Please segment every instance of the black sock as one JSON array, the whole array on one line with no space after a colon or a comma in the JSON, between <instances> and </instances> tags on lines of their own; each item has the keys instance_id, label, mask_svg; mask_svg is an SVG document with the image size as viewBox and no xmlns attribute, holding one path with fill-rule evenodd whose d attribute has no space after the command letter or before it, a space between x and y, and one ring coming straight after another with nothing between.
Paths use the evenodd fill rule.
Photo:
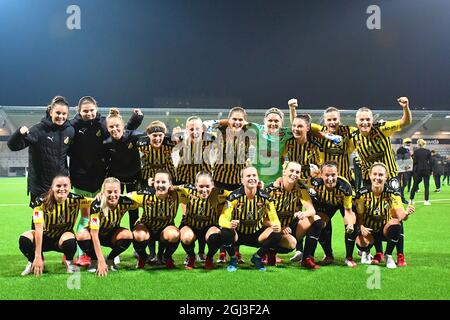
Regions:
<instances>
[{"instance_id":1,"label":"black sock","mask_svg":"<svg viewBox=\"0 0 450 320\"><path fill-rule=\"evenodd\" d=\"M138 254L140 258L146 259L148 256L146 250L146 248L148 244L148 240L140 241L133 240L133 245L134 249Z\"/></svg>"},{"instance_id":2,"label":"black sock","mask_svg":"<svg viewBox=\"0 0 450 320\"><path fill-rule=\"evenodd\" d=\"M222 227L221 233L223 241L223 246L226 251L230 257L234 257L235 255L234 238L235 240L235 231L231 229L223 228Z\"/></svg>"},{"instance_id":3,"label":"black sock","mask_svg":"<svg viewBox=\"0 0 450 320\"><path fill-rule=\"evenodd\" d=\"M66 257L66 260L72 261L77 249L77 243L75 239L68 239L62 243L61 248L63 252Z\"/></svg>"},{"instance_id":4,"label":"black sock","mask_svg":"<svg viewBox=\"0 0 450 320\"><path fill-rule=\"evenodd\" d=\"M303 237L302 239L301 239L297 241L296 250L299 251L303 252L304 250L304 245L303 247L304 241Z\"/></svg>"},{"instance_id":5,"label":"black sock","mask_svg":"<svg viewBox=\"0 0 450 320\"><path fill-rule=\"evenodd\" d=\"M198 254L201 255L199 254L204 254L205 252L206 243L207 243L205 239L206 238L199 238L198 241Z\"/></svg>"},{"instance_id":6,"label":"black sock","mask_svg":"<svg viewBox=\"0 0 450 320\"><path fill-rule=\"evenodd\" d=\"M190 244L186 244L182 242L181 243L183 248L189 257L195 257L195 250L194 252L195 246L195 242L193 242Z\"/></svg>"},{"instance_id":7,"label":"black sock","mask_svg":"<svg viewBox=\"0 0 450 320\"><path fill-rule=\"evenodd\" d=\"M158 251L157 255L160 260L162 258L167 245L167 242L163 241L158 241Z\"/></svg>"},{"instance_id":8,"label":"black sock","mask_svg":"<svg viewBox=\"0 0 450 320\"><path fill-rule=\"evenodd\" d=\"M308 230L305 238L304 257L307 258L314 257L315 249L316 249L318 240L321 233L323 229L323 221L321 220L317 220L313 222L311 226Z\"/></svg>"},{"instance_id":9,"label":"black sock","mask_svg":"<svg viewBox=\"0 0 450 320\"><path fill-rule=\"evenodd\" d=\"M373 244L373 245L375 248L376 252L383 252L383 246L382 241L378 240L375 240Z\"/></svg>"},{"instance_id":10,"label":"black sock","mask_svg":"<svg viewBox=\"0 0 450 320\"><path fill-rule=\"evenodd\" d=\"M155 256L156 254L156 246L155 241L151 240L153 241L149 241L148 246L150 254L150 256Z\"/></svg>"},{"instance_id":11,"label":"black sock","mask_svg":"<svg viewBox=\"0 0 450 320\"><path fill-rule=\"evenodd\" d=\"M392 255L393 250L397 243L398 243L401 229L401 225L393 225L388 228L387 233L387 237L386 237L388 240L386 248L386 255Z\"/></svg>"},{"instance_id":12,"label":"black sock","mask_svg":"<svg viewBox=\"0 0 450 320\"><path fill-rule=\"evenodd\" d=\"M359 231L359 227L358 225L354 225L355 230L350 234L349 235L346 231L345 234L345 240L346 252L346 256L347 258L351 258L352 257L355 244L355 241L358 235ZM347 226L348 225L344 226L347 227Z\"/></svg>"},{"instance_id":13,"label":"black sock","mask_svg":"<svg viewBox=\"0 0 450 320\"><path fill-rule=\"evenodd\" d=\"M403 220L400 224L401 226L399 238L397 244L396 243L397 254L403 254L404 252L404 231Z\"/></svg>"},{"instance_id":14,"label":"black sock","mask_svg":"<svg viewBox=\"0 0 450 320\"><path fill-rule=\"evenodd\" d=\"M332 247L331 248L332 230L332 225L330 220L325 227L324 227L320 236L319 241L323 249L326 256L333 256Z\"/></svg>"},{"instance_id":15,"label":"black sock","mask_svg":"<svg viewBox=\"0 0 450 320\"><path fill-rule=\"evenodd\" d=\"M274 251L275 249L276 253L285 254L290 252L294 250L295 249L289 249L279 246L281 245L276 245L274 248Z\"/></svg>"},{"instance_id":16,"label":"black sock","mask_svg":"<svg viewBox=\"0 0 450 320\"><path fill-rule=\"evenodd\" d=\"M24 236L20 236L19 241L19 248L20 250L28 260L29 262L33 262L35 257L35 250L33 242L28 238Z\"/></svg>"},{"instance_id":17,"label":"black sock","mask_svg":"<svg viewBox=\"0 0 450 320\"><path fill-rule=\"evenodd\" d=\"M116 245L115 246L109 254L107 258L108 260L112 260L123 252L127 250L129 247L132 241L132 239L120 239L116 241Z\"/></svg>"},{"instance_id":18,"label":"black sock","mask_svg":"<svg viewBox=\"0 0 450 320\"><path fill-rule=\"evenodd\" d=\"M166 248L164 252L164 257L165 259L169 259L172 258L173 253L177 250L179 243L179 241L178 241L174 243L168 242L166 244Z\"/></svg>"},{"instance_id":19,"label":"black sock","mask_svg":"<svg viewBox=\"0 0 450 320\"><path fill-rule=\"evenodd\" d=\"M97 258L93 245L92 240L82 240L77 242L82 251L86 253L91 259L96 260L97 260Z\"/></svg>"},{"instance_id":20,"label":"black sock","mask_svg":"<svg viewBox=\"0 0 450 320\"><path fill-rule=\"evenodd\" d=\"M235 246L235 252L241 252L239 251L240 249L240 245L239 244L235 244L234 248Z\"/></svg>"},{"instance_id":21,"label":"black sock","mask_svg":"<svg viewBox=\"0 0 450 320\"><path fill-rule=\"evenodd\" d=\"M269 249L276 247L279 243L281 241L282 235L280 232L276 233L275 232L271 232L267 239L263 241L261 246L259 250L257 251L257 255L261 257L268 253Z\"/></svg>"},{"instance_id":22,"label":"black sock","mask_svg":"<svg viewBox=\"0 0 450 320\"><path fill-rule=\"evenodd\" d=\"M222 241L222 238L220 233L214 233L210 235L207 241L208 247L208 254L207 256L211 258L213 257L221 245Z\"/></svg>"}]
</instances>

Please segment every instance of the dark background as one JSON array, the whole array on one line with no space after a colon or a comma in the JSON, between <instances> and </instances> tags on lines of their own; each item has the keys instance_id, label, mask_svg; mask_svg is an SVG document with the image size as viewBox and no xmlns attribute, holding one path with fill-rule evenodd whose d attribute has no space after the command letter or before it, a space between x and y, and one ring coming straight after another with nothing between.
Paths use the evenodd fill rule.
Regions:
<instances>
[{"instance_id":1,"label":"dark background","mask_svg":"<svg viewBox=\"0 0 450 320\"><path fill-rule=\"evenodd\" d=\"M235 99L248 108L285 107L289 97L299 97L302 107L319 108L332 104L348 110L365 105L375 108L398 108L395 99L402 95L409 96L413 107L431 109L450 109L450 0L387 0L383 1L345 0L278 1L272 0L66 0L0 0L0 105L46 105L55 94L63 94L74 105L82 95L94 95L101 105L153 107L163 98ZM81 7L81 30L68 31L66 9L72 3ZM366 8L373 3L381 7L381 30L368 30Z\"/></svg>"}]
</instances>

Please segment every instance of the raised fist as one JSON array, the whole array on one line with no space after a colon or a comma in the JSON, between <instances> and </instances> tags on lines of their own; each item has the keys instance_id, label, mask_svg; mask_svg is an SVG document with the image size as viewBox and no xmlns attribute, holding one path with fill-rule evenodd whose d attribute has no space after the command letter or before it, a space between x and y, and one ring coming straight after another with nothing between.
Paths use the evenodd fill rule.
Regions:
<instances>
[{"instance_id":1,"label":"raised fist","mask_svg":"<svg viewBox=\"0 0 450 320\"><path fill-rule=\"evenodd\" d=\"M397 100L400 105L400 106L404 108L409 106L409 101L407 97L401 97L397 99Z\"/></svg>"},{"instance_id":2,"label":"raised fist","mask_svg":"<svg viewBox=\"0 0 450 320\"><path fill-rule=\"evenodd\" d=\"M294 98L293 98L289 100L288 103L289 108L297 108L298 106L298 100Z\"/></svg>"}]
</instances>

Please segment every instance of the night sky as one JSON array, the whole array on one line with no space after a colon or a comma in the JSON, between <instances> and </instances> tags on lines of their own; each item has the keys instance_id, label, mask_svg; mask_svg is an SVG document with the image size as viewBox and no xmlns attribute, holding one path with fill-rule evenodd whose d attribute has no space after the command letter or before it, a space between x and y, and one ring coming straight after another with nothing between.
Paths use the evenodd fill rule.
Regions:
<instances>
[{"instance_id":1,"label":"night sky","mask_svg":"<svg viewBox=\"0 0 450 320\"><path fill-rule=\"evenodd\" d=\"M383 1L343 0L286 1L264 0L72 0L68 1L0 0L0 105L46 105L55 94L63 94L74 105L82 95L93 95L103 105L153 107L155 99L165 97L237 98L247 108L285 107L289 97L299 97L302 108L314 108L335 105L345 109L353 109L363 106L378 108L398 107L395 100L398 96L409 96L412 104L430 109L450 109L450 0L387 0ZM366 27L367 7L373 4L381 7L381 30L370 30ZM66 9L71 3L81 7L81 30L68 30Z\"/></svg>"}]
</instances>

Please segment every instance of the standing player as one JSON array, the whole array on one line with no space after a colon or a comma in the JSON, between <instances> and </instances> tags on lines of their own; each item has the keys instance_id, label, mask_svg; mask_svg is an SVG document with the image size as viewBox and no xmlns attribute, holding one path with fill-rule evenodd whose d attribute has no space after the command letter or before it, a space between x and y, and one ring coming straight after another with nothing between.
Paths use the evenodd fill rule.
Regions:
<instances>
[{"instance_id":1,"label":"standing player","mask_svg":"<svg viewBox=\"0 0 450 320\"><path fill-rule=\"evenodd\" d=\"M357 238L363 254L362 258L369 256L370 245L374 242L388 241L385 253L386 257L386 266L391 269L398 267L392 257L392 252L400 238L401 226L400 222L406 220L410 214L414 213L414 207L408 206L406 213L403 207L399 192L386 184L388 177L388 170L387 166L381 163L374 163L369 171L371 185L358 191L356 203L357 203L358 222L361 232L361 236ZM374 264L378 264L381 260L382 252L377 252L374 258ZM400 257L402 254L397 251L398 257L398 262L401 261Z\"/></svg>"},{"instance_id":2,"label":"standing player","mask_svg":"<svg viewBox=\"0 0 450 320\"><path fill-rule=\"evenodd\" d=\"M118 109L112 107L106 121L108 131L111 136L104 141L104 149L106 153L105 157L107 168L107 177L115 177L121 181L122 193L126 189L128 193L139 189L139 184L141 173L141 167L139 150L138 148L144 145L147 141L145 136L142 132L136 131L124 130L124 123ZM130 229L132 229L139 217L137 209L129 211L129 217Z\"/></svg>"},{"instance_id":3,"label":"standing player","mask_svg":"<svg viewBox=\"0 0 450 320\"><path fill-rule=\"evenodd\" d=\"M71 185L70 179L65 175L58 175L53 178L51 187L44 195L35 199L35 205L33 209L33 216L34 230L26 232L19 237L19 247L21 251L28 260L27 266L21 274L23 276L30 274L32 271L37 276L42 275L44 269L43 252L54 251L63 252L66 258L65 263L68 273L74 273L77 269L72 262L76 249L76 242L73 228L78 215L79 209L88 208L91 203L92 199L86 199L76 194L70 193Z\"/></svg>"},{"instance_id":4,"label":"standing player","mask_svg":"<svg viewBox=\"0 0 450 320\"><path fill-rule=\"evenodd\" d=\"M27 190L30 195L30 207L34 207L34 202L36 198L47 192L52 185L53 178L59 173L68 174L67 158L69 147L73 140L75 134L74 129L67 120L69 109L68 103L63 96L55 96L47 108L47 114L40 122L29 129L25 126L20 127L10 138L8 142L8 147L13 151L19 151L29 146L29 162L28 169Z\"/></svg>"},{"instance_id":5,"label":"standing player","mask_svg":"<svg viewBox=\"0 0 450 320\"><path fill-rule=\"evenodd\" d=\"M267 263L270 265L276 265L276 260L275 251L281 253L286 253L296 248L297 241L302 240L306 234L306 240L302 263L302 266L311 269L315 269L320 268L314 262L313 254L323 227L323 223L320 217L317 215L306 187L302 182L298 183L301 172L301 165L295 162L286 162L284 165L283 176L275 182L267 186L266 190L271 198L274 202L275 208L280 221L282 238L278 247L274 250L270 250ZM303 206L304 211L301 210Z\"/></svg>"},{"instance_id":6,"label":"standing player","mask_svg":"<svg viewBox=\"0 0 450 320\"><path fill-rule=\"evenodd\" d=\"M91 263L87 271L94 272L99 276L106 276L109 268L112 271L117 271L117 267L114 262L115 258L128 249L133 239L133 235L130 230L120 227L121 220L128 210L139 208L138 204L130 199L121 195L121 185L118 179L111 177L104 180L101 190L101 199L93 201L90 211L90 215L89 230L84 230L77 234L77 240L79 245L82 249L91 259ZM112 249L105 261L101 246L109 247Z\"/></svg>"},{"instance_id":7,"label":"standing player","mask_svg":"<svg viewBox=\"0 0 450 320\"><path fill-rule=\"evenodd\" d=\"M363 174L363 178L366 184L370 183L369 172L371 165L376 162L380 162L385 164L387 168L388 182L391 188L399 189L398 170L391 142L391 138L395 132L399 132L406 126L410 124L412 120L411 113L409 106L409 100L405 97L401 97L396 100L403 109L403 115L401 119L394 121L387 121L381 124L374 125L373 120L373 115L371 110L364 107L359 109L356 114L356 122L358 130L352 133L351 141L359 154L361 162L361 169ZM404 235L403 224L401 224L402 229L400 234L400 238L397 244L397 251L404 252ZM402 254L399 265L402 266L407 266Z\"/></svg>"},{"instance_id":8,"label":"standing player","mask_svg":"<svg viewBox=\"0 0 450 320\"><path fill-rule=\"evenodd\" d=\"M321 166L320 173L320 178L311 178L309 184L311 188L310 193L315 208L317 213L322 219L326 225L331 224L331 220L338 209L344 212L345 236L346 257L345 264L350 267L355 267L356 263L353 260L352 256L356 237L359 231L355 229L356 217L352 209L352 188L350 184L345 178L339 176L336 162L327 162ZM330 264L334 262L334 257L331 244L332 236L330 229L324 228L320 237L319 242L324 250L325 256L321 264Z\"/></svg>"},{"instance_id":9,"label":"standing player","mask_svg":"<svg viewBox=\"0 0 450 320\"><path fill-rule=\"evenodd\" d=\"M230 256L230 260L227 269L230 273L237 270L237 260L235 254L234 243L246 245L259 248L257 252L252 256L251 261L258 270L265 271L266 269L262 263L262 257L267 254L271 247L278 246L282 236L281 232L280 222L277 216L274 205L267 193L258 188L258 174L256 168L252 167L247 167L242 170L242 182L243 186L231 193L227 200L225 207L219 219L224 246ZM264 220L267 215L270 222L270 227L264 227Z\"/></svg>"},{"instance_id":10,"label":"standing player","mask_svg":"<svg viewBox=\"0 0 450 320\"><path fill-rule=\"evenodd\" d=\"M78 112L70 122L75 130L75 136L69 150L70 160L70 176L75 193L88 197L94 197L99 192L106 174L105 155L103 148L103 142L109 135L106 125L106 117L100 115L96 100L90 96L85 96L80 99L78 105ZM132 116L128 122L126 128L130 130L138 129L143 119L143 113L138 109L134 109ZM89 216L87 210L82 210L80 219L76 228L77 233L81 232L89 223ZM81 266L86 266L90 264L89 257L85 255L79 249L79 256L75 263Z\"/></svg>"},{"instance_id":11,"label":"standing player","mask_svg":"<svg viewBox=\"0 0 450 320\"><path fill-rule=\"evenodd\" d=\"M133 243L135 250L139 256L137 266L138 270L144 267L148 257L146 250L149 240L159 241L160 249L162 244L164 248L164 252L160 251L162 256L157 257L161 261L164 259L165 266L169 269L175 268L174 262L172 256L179 244L180 238L180 234L179 230L175 225L175 219L179 204L179 197L176 192L171 190L172 184L171 174L166 171L161 170L155 174L154 181L154 186L148 190L143 190L136 192L129 193L128 197L137 202L143 208L143 212L133 231L134 238Z\"/></svg>"}]
</instances>

